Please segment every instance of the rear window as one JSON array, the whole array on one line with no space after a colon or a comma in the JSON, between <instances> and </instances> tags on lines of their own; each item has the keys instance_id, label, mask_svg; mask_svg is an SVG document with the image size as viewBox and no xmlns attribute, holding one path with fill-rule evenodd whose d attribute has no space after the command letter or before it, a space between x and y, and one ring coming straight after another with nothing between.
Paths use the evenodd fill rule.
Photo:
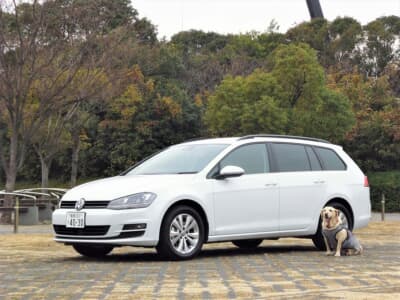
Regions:
<instances>
[{"instance_id":1,"label":"rear window","mask_svg":"<svg viewBox=\"0 0 400 300\"><path fill-rule=\"evenodd\" d=\"M326 170L346 170L346 166L345 164L340 158L335 151L331 150L331 149L315 147L314 149L315 149L323 165L325 171Z\"/></svg>"},{"instance_id":2,"label":"rear window","mask_svg":"<svg viewBox=\"0 0 400 300\"><path fill-rule=\"evenodd\" d=\"M277 143L272 143L271 146L275 160L278 171L283 172L308 171L312 170L311 169L309 159L306 152L305 147L302 145L291 144Z\"/></svg>"}]
</instances>

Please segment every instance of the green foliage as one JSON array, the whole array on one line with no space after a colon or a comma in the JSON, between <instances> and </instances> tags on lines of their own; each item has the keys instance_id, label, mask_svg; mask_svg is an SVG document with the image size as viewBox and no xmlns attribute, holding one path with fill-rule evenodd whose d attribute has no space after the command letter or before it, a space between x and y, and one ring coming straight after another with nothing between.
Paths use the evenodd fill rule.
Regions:
<instances>
[{"instance_id":1,"label":"green foliage","mask_svg":"<svg viewBox=\"0 0 400 300\"><path fill-rule=\"evenodd\" d=\"M258 70L246 77L226 77L209 98L209 102L205 115L205 121L213 135L242 135L260 132L305 135L327 138L333 141L341 140L353 124L353 115L349 101L345 96L326 87L322 68L319 64L315 53L310 47L304 44L298 45L281 45L273 52L271 64L273 69L269 72Z\"/></svg>"},{"instance_id":2,"label":"green foliage","mask_svg":"<svg viewBox=\"0 0 400 300\"><path fill-rule=\"evenodd\" d=\"M185 55L191 55L196 54L201 52L206 53L219 51L225 47L227 43L231 36L227 36L212 32L205 32L197 30L192 30L190 31L184 31L172 36L171 41L172 44L178 46L182 50Z\"/></svg>"},{"instance_id":3,"label":"green foliage","mask_svg":"<svg viewBox=\"0 0 400 300\"><path fill-rule=\"evenodd\" d=\"M36 7L43 8L43 30L39 30L34 49L39 49L36 61L44 73L32 82L24 110L18 110L28 114L24 121L29 121L33 113L50 105L61 109L56 114L66 108L62 103L86 100L67 127L70 136L79 137L80 156L79 173L81 177L101 177L116 174L160 148L192 138L206 135L225 136L264 133L304 135L323 138L343 145L353 158L367 171L400 170L400 114L398 100L400 89L399 46L400 18L396 16L378 18L365 26L348 16L331 21L319 19L297 25L283 34L276 31L277 25L272 22L267 32L251 32L235 35L226 35L195 30L177 33L169 41L157 39L157 28L148 19L141 19L129 0L56 0L39 2ZM59 151L52 165L53 177L67 180L73 145ZM21 3L17 8L21 18L23 38L29 35L39 19L30 3ZM15 16L8 10L1 13L0 29L10 41L9 45L14 45L19 39ZM10 126L7 122L6 105L0 98L0 145L8 152ZM29 159L19 174L19 180L35 181L40 175L40 165L36 159ZM18 65L18 48L5 52L4 57L11 70ZM60 93L50 102L40 105L38 99L44 97L51 86L60 88ZM83 61L88 70L66 70L66 63ZM47 49L55 44L57 56L47 55ZM33 149L27 144L27 157L35 157ZM46 130L37 130L39 141ZM95 67L99 60L105 60L101 68ZM69 78L68 72L76 72L75 78ZM98 59L89 58L92 51ZM28 70L21 70L22 74L30 74ZM0 180L6 176L0 170ZM2 85L0 91L6 90L7 85ZM49 56L52 63L45 63Z\"/></svg>"},{"instance_id":4,"label":"green foliage","mask_svg":"<svg viewBox=\"0 0 400 300\"><path fill-rule=\"evenodd\" d=\"M320 52L324 52L328 45L329 40L328 33L328 27L329 25L326 19L318 18L313 20L309 22L304 22L300 24L295 27L288 30L286 34L288 39L293 42L300 42L309 44L312 48Z\"/></svg>"},{"instance_id":5,"label":"green foliage","mask_svg":"<svg viewBox=\"0 0 400 300\"><path fill-rule=\"evenodd\" d=\"M400 125L399 127L400 113L398 100L391 95L387 77L371 78L364 79L359 73L354 73L341 76L336 79L332 79L333 75L329 78L331 88L332 88L346 95L351 101L356 118L356 123L345 139L344 145L350 154L364 170L373 171L395 170L400 168L399 160L395 158L400 156Z\"/></svg>"},{"instance_id":6,"label":"green foliage","mask_svg":"<svg viewBox=\"0 0 400 300\"><path fill-rule=\"evenodd\" d=\"M367 24L364 28L367 34L366 37L366 49L363 54L364 58L364 69L370 76L379 76L387 65L393 60L399 57L399 50L397 45L396 47L396 41L398 40L400 32L400 18L396 16L390 16L388 17L381 17Z\"/></svg>"},{"instance_id":7,"label":"green foliage","mask_svg":"<svg viewBox=\"0 0 400 300\"><path fill-rule=\"evenodd\" d=\"M400 171L392 172L383 172L369 173L368 175L370 186L371 200L372 210L377 211L381 211L381 205L382 195L385 194L385 208L386 212L400 212Z\"/></svg>"},{"instance_id":8,"label":"green foliage","mask_svg":"<svg viewBox=\"0 0 400 300\"><path fill-rule=\"evenodd\" d=\"M221 136L238 135L261 132L271 132L282 133L286 125L287 121L286 111L276 100L281 93L279 90L279 86L272 75L259 70L246 77L238 77L234 78L230 77L225 78L214 94L209 99L209 104L205 116L205 122L209 127L213 135Z\"/></svg>"},{"instance_id":9,"label":"green foliage","mask_svg":"<svg viewBox=\"0 0 400 300\"><path fill-rule=\"evenodd\" d=\"M303 122L304 131L305 135L323 138L335 143L342 143L343 139L355 122L354 114L353 114L350 103L347 97L337 92L328 89L324 89L321 94L322 102L320 106L319 104L310 116L305 120ZM297 118L301 121L302 117L300 114ZM303 116L307 116L307 115L304 111Z\"/></svg>"},{"instance_id":10,"label":"green foliage","mask_svg":"<svg viewBox=\"0 0 400 300\"><path fill-rule=\"evenodd\" d=\"M317 104L321 92L324 87L324 71L318 62L315 51L306 44L291 44L289 45L282 45L277 48L273 54L272 61L272 74L276 79L283 91L282 99L288 107L294 108L295 107L310 107L311 103Z\"/></svg>"}]
</instances>

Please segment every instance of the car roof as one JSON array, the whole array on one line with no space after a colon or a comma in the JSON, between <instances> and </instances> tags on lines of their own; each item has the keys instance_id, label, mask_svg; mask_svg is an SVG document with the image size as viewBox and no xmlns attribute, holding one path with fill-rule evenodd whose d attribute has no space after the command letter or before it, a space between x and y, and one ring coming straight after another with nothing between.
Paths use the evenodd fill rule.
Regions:
<instances>
[{"instance_id":1,"label":"car roof","mask_svg":"<svg viewBox=\"0 0 400 300\"><path fill-rule=\"evenodd\" d=\"M336 146L329 142L329 141L317 138L299 136L285 135L263 134L258 134L254 135L248 135L240 137L213 138L202 138L190 140L181 144L224 144L245 143L249 140L262 141L267 141L282 142L295 143L318 144L322 144L326 145Z\"/></svg>"}]
</instances>

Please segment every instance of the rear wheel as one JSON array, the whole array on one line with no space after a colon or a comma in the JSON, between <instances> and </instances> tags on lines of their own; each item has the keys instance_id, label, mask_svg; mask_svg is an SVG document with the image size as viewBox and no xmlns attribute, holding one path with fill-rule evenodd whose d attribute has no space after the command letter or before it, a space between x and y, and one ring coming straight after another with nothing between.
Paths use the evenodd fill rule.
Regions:
<instances>
[{"instance_id":1,"label":"rear wheel","mask_svg":"<svg viewBox=\"0 0 400 300\"><path fill-rule=\"evenodd\" d=\"M340 203L336 202L332 202L327 205L335 208L340 211L339 212L339 217L342 221L343 225L351 230L353 229L353 222L350 211L349 211L347 207ZM326 247L322 233L322 229L321 224L322 220L319 217L319 221L317 233L312 237L312 240L316 248L322 251L326 251Z\"/></svg>"},{"instance_id":2,"label":"rear wheel","mask_svg":"<svg viewBox=\"0 0 400 300\"><path fill-rule=\"evenodd\" d=\"M74 244L73 247L78 253L84 256L91 257L100 258L105 256L110 253L113 249L114 248L113 246L105 245L92 245L78 244Z\"/></svg>"},{"instance_id":3,"label":"rear wheel","mask_svg":"<svg viewBox=\"0 0 400 300\"><path fill-rule=\"evenodd\" d=\"M165 258L175 260L181 260L190 259L197 255L201 250L205 237L205 232L203 220L197 211L191 207L182 205L183 206L178 206L169 211L165 217L160 230L160 236L159 243L157 246L158 253Z\"/></svg>"},{"instance_id":4,"label":"rear wheel","mask_svg":"<svg viewBox=\"0 0 400 300\"><path fill-rule=\"evenodd\" d=\"M261 244L263 240L261 239L250 239L248 240L237 240L231 242L237 247L247 249L256 248Z\"/></svg>"}]
</instances>

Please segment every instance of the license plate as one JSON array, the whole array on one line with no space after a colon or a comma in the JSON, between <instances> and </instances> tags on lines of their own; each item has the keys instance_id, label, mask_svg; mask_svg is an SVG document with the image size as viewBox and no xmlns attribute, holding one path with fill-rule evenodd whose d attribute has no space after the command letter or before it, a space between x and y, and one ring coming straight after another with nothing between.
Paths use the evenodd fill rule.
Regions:
<instances>
[{"instance_id":1,"label":"license plate","mask_svg":"<svg viewBox=\"0 0 400 300\"><path fill-rule=\"evenodd\" d=\"M84 228L85 226L85 212L68 212L66 216L66 227L69 228Z\"/></svg>"}]
</instances>

